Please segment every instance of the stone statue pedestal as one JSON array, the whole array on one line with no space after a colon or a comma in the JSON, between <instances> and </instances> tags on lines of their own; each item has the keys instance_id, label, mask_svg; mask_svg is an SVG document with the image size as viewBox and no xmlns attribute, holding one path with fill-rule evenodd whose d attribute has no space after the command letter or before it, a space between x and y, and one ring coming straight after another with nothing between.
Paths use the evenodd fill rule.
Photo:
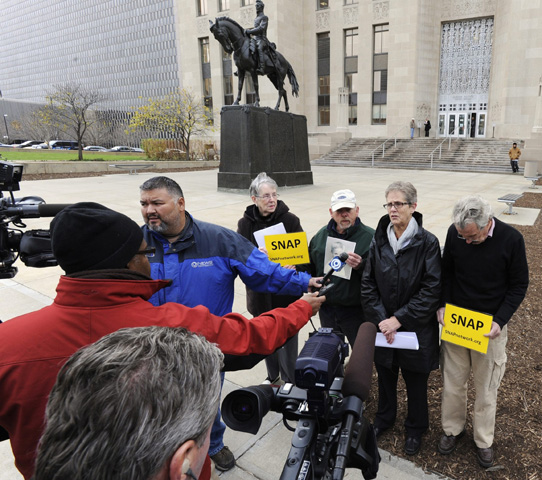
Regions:
<instances>
[{"instance_id":1,"label":"stone statue pedestal","mask_svg":"<svg viewBox=\"0 0 542 480\"><path fill-rule=\"evenodd\" d=\"M276 181L279 187L286 186L313 185L313 178L310 166L306 117L267 108L248 106L225 106L221 112L221 154L218 178L218 189L248 189L252 180L261 172L265 172Z\"/></svg>"}]
</instances>

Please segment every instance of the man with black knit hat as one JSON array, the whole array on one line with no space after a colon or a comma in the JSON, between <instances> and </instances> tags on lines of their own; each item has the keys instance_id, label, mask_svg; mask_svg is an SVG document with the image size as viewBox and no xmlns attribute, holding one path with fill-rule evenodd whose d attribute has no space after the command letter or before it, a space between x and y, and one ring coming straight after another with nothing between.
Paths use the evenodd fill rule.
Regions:
<instances>
[{"instance_id":1,"label":"man with black knit hat","mask_svg":"<svg viewBox=\"0 0 542 480\"><path fill-rule=\"evenodd\" d=\"M93 342L105 335L123 328L153 326L184 327L218 344L223 352L238 355L254 353L269 354L291 337L318 311L322 299L307 295L286 309L275 310L251 320L237 314L230 314L223 317L214 316L205 307L189 308L178 304L168 303L156 308L147 301L156 292L170 284L167 280L150 280L150 266L147 256L153 255L154 249L148 248L138 225L126 216L95 203L80 203L64 208L51 222L52 250L59 264L67 272L60 279L53 304L38 311L15 318L0 325L0 425L8 432L17 467L26 479L32 477L37 446L43 427L46 402L59 370L69 357L80 348ZM200 479L210 478L210 463L208 460Z\"/></svg>"}]
</instances>

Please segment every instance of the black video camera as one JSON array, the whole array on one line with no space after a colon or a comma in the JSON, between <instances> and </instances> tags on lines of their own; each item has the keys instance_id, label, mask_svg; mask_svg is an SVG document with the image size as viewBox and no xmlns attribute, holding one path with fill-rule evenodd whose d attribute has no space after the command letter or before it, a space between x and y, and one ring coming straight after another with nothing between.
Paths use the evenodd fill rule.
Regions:
<instances>
[{"instance_id":1,"label":"black video camera","mask_svg":"<svg viewBox=\"0 0 542 480\"><path fill-rule=\"evenodd\" d=\"M22 179L23 165L0 161L0 278L11 278L15 276L18 270L13 264L19 256L25 265L32 267L46 267L58 265L51 248L50 230L30 230L23 233L20 229L27 227L21 220L27 218L38 218L44 216L53 216L66 205L47 205L41 197L34 196L15 199L12 193L21 189L19 183ZM9 192L9 197L5 197L3 192ZM9 228L10 223L19 228Z\"/></svg>"},{"instance_id":2,"label":"black video camera","mask_svg":"<svg viewBox=\"0 0 542 480\"><path fill-rule=\"evenodd\" d=\"M227 395L222 404L222 415L227 426L237 431L256 434L260 428L263 418L270 410L282 414L284 425L294 433L289 454L279 480L318 479L342 479L347 467L361 470L365 479L375 479L380 458L372 425L363 417L364 405L362 400L355 396L344 397L341 391L344 376L343 371L344 360L348 355L348 346L344 341L344 336L327 328L321 328L310 336L298 357L295 370L296 384L251 386L234 391ZM294 430L287 421L298 421Z\"/></svg>"}]
</instances>

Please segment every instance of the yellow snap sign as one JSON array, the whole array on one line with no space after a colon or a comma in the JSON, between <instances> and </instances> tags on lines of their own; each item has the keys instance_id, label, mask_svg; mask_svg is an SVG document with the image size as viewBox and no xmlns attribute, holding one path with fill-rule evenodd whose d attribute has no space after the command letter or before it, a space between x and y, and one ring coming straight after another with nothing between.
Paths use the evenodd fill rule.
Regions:
<instances>
[{"instance_id":1,"label":"yellow snap sign","mask_svg":"<svg viewBox=\"0 0 542 480\"><path fill-rule=\"evenodd\" d=\"M293 265L310 263L308 248L307 236L305 232L299 232L295 233L270 235L265 235L265 244L268 254L269 259L282 265Z\"/></svg>"},{"instance_id":2,"label":"yellow snap sign","mask_svg":"<svg viewBox=\"0 0 542 480\"><path fill-rule=\"evenodd\" d=\"M491 329L493 318L492 316L479 312L462 308L451 304L445 304L444 326L441 335L441 340L449 342L486 354L487 352L489 338L483 335L489 333Z\"/></svg>"}]
</instances>

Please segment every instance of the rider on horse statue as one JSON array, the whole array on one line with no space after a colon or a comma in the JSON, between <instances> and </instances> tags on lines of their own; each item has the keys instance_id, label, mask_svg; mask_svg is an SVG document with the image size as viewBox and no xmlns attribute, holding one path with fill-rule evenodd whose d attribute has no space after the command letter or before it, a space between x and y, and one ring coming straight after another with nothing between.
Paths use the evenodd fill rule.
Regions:
<instances>
[{"instance_id":1,"label":"rider on horse statue","mask_svg":"<svg viewBox=\"0 0 542 480\"><path fill-rule=\"evenodd\" d=\"M257 73L264 75L265 71L266 58L270 56L274 65L274 62L272 57L274 45L269 42L267 38L268 17L264 13L264 3L260 0L256 0L256 8L257 16L254 22L254 28L245 30L246 35L252 36L251 41L251 51L254 51L252 39L256 45L258 52L258 64ZM266 55L266 50L268 50L270 54Z\"/></svg>"}]
</instances>

